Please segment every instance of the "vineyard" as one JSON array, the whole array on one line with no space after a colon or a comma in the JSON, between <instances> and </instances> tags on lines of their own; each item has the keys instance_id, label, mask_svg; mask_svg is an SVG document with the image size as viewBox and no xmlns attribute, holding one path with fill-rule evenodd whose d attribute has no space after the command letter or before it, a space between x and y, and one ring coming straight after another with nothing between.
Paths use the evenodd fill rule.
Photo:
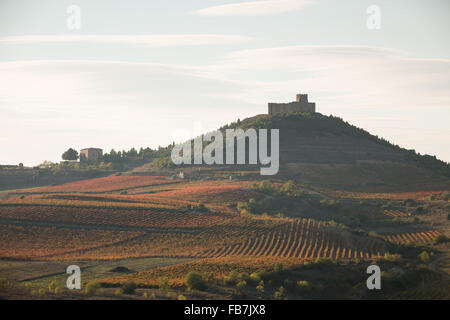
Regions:
<instances>
[{"instance_id":1,"label":"vineyard","mask_svg":"<svg viewBox=\"0 0 450 320\"><path fill-rule=\"evenodd\" d=\"M2 244L0 247L0 256L4 258L24 259L53 260L62 255L71 252L93 248L105 247L117 244L127 240L139 237L144 233L137 232L131 232L100 230L83 230L68 228L42 227L28 226L0 225L0 231Z\"/></svg>"},{"instance_id":2,"label":"vineyard","mask_svg":"<svg viewBox=\"0 0 450 320\"><path fill-rule=\"evenodd\" d=\"M338 198L364 199L374 199L397 200L406 200L410 199L419 201L422 200L429 200L431 196L439 199L446 197L448 194L447 190L426 191L420 192L413 192L391 193L374 193L356 192L352 192L337 190L319 189L330 196Z\"/></svg>"},{"instance_id":3,"label":"vineyard","mask_svg":"<svg viewBox=\"0 0 450 320\"><path fill-rule=\"evenodd\" d=\"M98 192L108 192L140 187L172 183L176 183L176 180L169 180L164 177L158 176L113 176L102 178L92 179L73 182L57 186L44 187L26 190L20 190L20 193L52 193L85 192L93 193Z\"/></svg>"},{"instance_id":4,"label":"vineyard","mask_svg":"<svg viewBox=\"0 0 450 320\"><path fill-rule=\"evenodd\" d=\"M131 280L146 288L157 287L160 277L167 277L174 288L182 288L187 274L193 270L217 280L226 278L232 271L249 274L260 270L272 270L275 263L282 262L284 267L313 265L320 260L348 266L357 263L382 259L394 246L412 243L424 245L432 244L442 231L402 227L401 231L391 228L372 234L367 230L355 230L340 222L350 217L355 224L369 217L381 225L409 217L413 209L395 205L395 210L379 207L376 215L360 215L356 209L352 215L346 215L345 207L321 205L320 194L298 192L281 192L284 183L272 182L273 189L258 188L261 184L251 180L179 180L156 176L116 176L68 183L63 185L9 192L0 202L0 258L53 263L57 261L99 261L106 263L128 259L183 259L183 263L134 273L118 275L110 274L101 280L102 284L117 286ZM420 288L425 288L428 297L443 298L444 288L435 274L430 273L423 281L431 281L433 288L422 285L397 293L392 298L420 299ZM270 206L263 207L267 202L280 203L286 200L296 204L285 208L280 204L280 210L295 210L299 205L316 210L305 216L286 215L270 212ZM345 196L398 199L418 199L429 197L431 193L399 194L369 194L345 192ZM259 204L263 209L259 214L250 210L237 210L241 204Z\"/></svg>"},{"instance_id":5,"label":"vineyard","mask_svg":"<svg viewBox=\"0 0 450 320\"><path fill-rule=\"evenodd\" d=\"M411 215L397 210L384 210L383 213L388 216L393 217L407 217Z\"/></svg>"},{"instance_id":6,"label":"vineyard","mask_svg":"<svg viewBox=\"0 0 450 320\"><path fill-rule=\"evenodd\" d=\"M289 267L301 263L298 259L272 258L263 257L255 258L245 258L227 257L229 258L200 259L190 262L166 267L158 268L133 274L104 279L100 282L111 285L117 285L125 283L132 280L140 286L147 287L153 287L158 285L158 280L163 277L168 278L172 287L181 287L184 283L184 279L188 273L192 271L204 274L212 274L216 280L227 276L233 271L240 273L250 273L262 270L271 270L276 262L282 262L284 266Z\"/></svg>"},{"instance_id":7,"label":"vineyard","mask_svg":"<svg viewBox=\"0 0 450 320\"><path fill-rule=\"evenodd\" d=\"M184 213L166 211L158 209L148 210L119 209L99 208L80 208L66 207L44 206L0 206L0 218L14 219L45 222L60 222L78 224L106 226L122 226L148 228L188 228L205 227L222 222L226 217L220 214Z\"/></svg>"},{"instance_id":8,"label":"vineyard","mask_svg":"<svg viewBox=\"0 0 450 320\"><path fill-rule=\"evenodd\" d=\"M441 234L437 231L425 231L427 232L405 233L387 235L383 235L383 238L389 242L397 244L406 244L408 243L427 244L431 243Z\"/></svg>"},{"instance_id":9,"label":"vineyard","mask_svg":"<svg viewBox=\"0 0 450 320\"><path fill-rule=\"evenodd\" d=\"M298 219L293 222L288 222L283 226L257 237L252 238L244 242L228 247L216 248L211 250L206 253L206 257L248 256L265 257L278 257L308 259L313 259L319 257L335 259L372 258L370 257L380 256L385 249L384 244L378 241L370 239L351 239L349 235L343 236L343 231L332 230L323 226L322 222L317 222L311 219Z\"/></svg>"}]
</instances>

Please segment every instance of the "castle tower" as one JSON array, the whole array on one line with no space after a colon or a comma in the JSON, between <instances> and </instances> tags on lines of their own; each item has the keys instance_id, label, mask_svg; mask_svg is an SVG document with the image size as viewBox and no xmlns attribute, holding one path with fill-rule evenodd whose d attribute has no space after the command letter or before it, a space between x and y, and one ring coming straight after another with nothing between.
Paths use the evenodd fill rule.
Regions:
<instances>
[{"instance_id":1,"label":"castle tower","mask_svg":"<svg viewBox=\"0 0 450 320\"><path fill-rule=\"evenodd\" d=\"M308 95L306 94L297 94L296 97L296 102L306 102L307 104L308 100Z\"/></svg>"}]
</instances>

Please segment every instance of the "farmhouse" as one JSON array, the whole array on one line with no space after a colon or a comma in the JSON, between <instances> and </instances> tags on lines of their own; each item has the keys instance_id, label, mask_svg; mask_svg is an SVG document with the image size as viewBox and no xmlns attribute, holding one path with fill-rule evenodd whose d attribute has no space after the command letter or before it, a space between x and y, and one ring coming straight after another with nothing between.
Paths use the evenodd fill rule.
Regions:
<instances>
[{"instance_id":1,"label":"farmhouse","mask_svg":"<svg viewBox=\"0 0 450 320\"><path fill-rule=\"evenodd\" d=\"M315 113L315 103L308 102L308 98L307 94L296 94L296 101L288 103L268 103L268 114L271 115L278 113L291 113L302 112Z\"/></svg>"},{"instance_id":2,"label":"farmhouse","mask_svg":"<svg viewBox=\"0 0 450 320\"><path fill-rule=\"evenodd\" d=\"M89 162L99 160L103 157L102 149L96 148L86 148L80 150L80 162Z\"/></svg>"}]
</instances>

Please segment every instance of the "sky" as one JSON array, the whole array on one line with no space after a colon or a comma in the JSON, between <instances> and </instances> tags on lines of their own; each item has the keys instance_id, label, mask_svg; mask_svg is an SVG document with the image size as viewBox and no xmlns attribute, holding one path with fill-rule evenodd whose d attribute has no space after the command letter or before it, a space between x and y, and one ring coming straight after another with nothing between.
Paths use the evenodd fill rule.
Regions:
<instances>
[{"instance_id":1,"label":"sky","mask_svg":"<svg viewBox=\"0 0 450 320\"><path fill-rule=\"evenodd\" d=\"M106 151L145 147L156 148L216 129L225 124L257 114L267 113L267 102L293 102L297 93L306 93L321 114L334 115L403 147L450 162L450 2L446 0L266 0L248 1L226 0L192 0L184 1L162 0L0 0L0 164L36 165L46 160L59 161L63 152L69 148L99 147Z\"/></svg>"}]
</instances>

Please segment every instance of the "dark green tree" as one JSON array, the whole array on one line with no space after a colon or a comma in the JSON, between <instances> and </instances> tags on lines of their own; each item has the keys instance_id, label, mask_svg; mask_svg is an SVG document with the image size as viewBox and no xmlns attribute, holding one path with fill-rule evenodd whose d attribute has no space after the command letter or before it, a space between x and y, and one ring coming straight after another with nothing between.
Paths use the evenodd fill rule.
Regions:
<instances>
[{"instance_id":1,"label":"dark green tree","mask_svg":"<svg viewBox=\"0 0 450 320\"><path fill-rule=\"evenodd\" d=\"M79 156L77 151L72 148L70 148L62 154L62 159L65 160L77 160Z\"/></svg>"}]
</instances>

